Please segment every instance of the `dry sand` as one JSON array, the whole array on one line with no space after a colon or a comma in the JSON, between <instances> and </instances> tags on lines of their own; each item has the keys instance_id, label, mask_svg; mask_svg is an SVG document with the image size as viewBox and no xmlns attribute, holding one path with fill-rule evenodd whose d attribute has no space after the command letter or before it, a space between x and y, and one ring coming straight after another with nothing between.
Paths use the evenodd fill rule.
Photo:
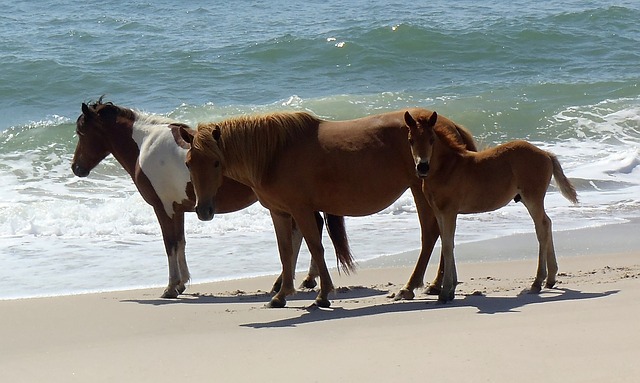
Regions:
<instances>
[{"instance_id":1,"label":"dry sand","mask_svg":"<svg viewBox=\"0 0 640 383\"><path fill-rule=\"evenodd\" d=\"M355 276L333 275L337 289L330 309L310 308L316 293L300 292L289 300L286 309L263 309L273 277L266 277L189 286L188 294L177 300L158 299L161 289L141 290L47 298L0 301L0 346L0 382L414 382L640 382L640 252L635 239L621 245L616 233L627 232L619 238L637 237L637 224L557 234L558 249L577 248L567 256L559 256L560 272L558 288L544 290L540 295L521 294L535 274L536 259L458 264L459 285L455 301L444 305L419 292L413 301L395 302L388 297L401 287L410 274L415 252L364 264ZM468 253L510 249L510 253L536 253L536 242L529 236L459 246L458 260ZM432 259L428 278L432 278L435 265Z\"/></svg>"}]
</instances>

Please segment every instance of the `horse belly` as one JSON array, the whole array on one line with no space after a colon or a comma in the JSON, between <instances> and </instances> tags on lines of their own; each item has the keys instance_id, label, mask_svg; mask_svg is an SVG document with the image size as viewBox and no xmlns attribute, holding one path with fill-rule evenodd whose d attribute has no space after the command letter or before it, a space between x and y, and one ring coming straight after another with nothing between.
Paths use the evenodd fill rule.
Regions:
<instances>
[{"instance_id":1,"label":"horse belly","mask_svg":"<svg viewBox=\"0 0 640 383\"><path fill-rule=\"evenodd\" d=\"M356 166L349 166L347 161L339 166L320 165L300 168L279 171L280 176L269 183L267 195L272 202L281 204L281 208L294 204L305 206L314 210L341 216L364 216L376 213L391 205L411 185L411 180L400 172L371 172L368 167ZM256 190L262 203L265 196L264 189L261 193ZM376 165L372 165L370 169L376 169Z\"/></svg>"},{"instance_id":2,"label":"horse belly","mask_svg":"<svg viewBox=\"0 0 640 383\"><path fill-rule=\"evenodd\" d=\"M514 194L513 197L493 198L482 200L478 200L466 201L460 213L465 214L470 214L486 212L497 210L507 205L513 198L517 194Z\"/></svg>"},{"instance_id":3,"label":"horse belly","mask_svg":"<svg viewBox=\"0 0 640 383\"><path fill-rule=\"evenodd\" d=\"M492 172L476 172L473 177L468 177L465 185L457 191L463 196L460 212L464 214L487 212L496 210L508 204L518 193L518 189L512 176L498 171ZM477 174L490 174L493 176L478 177Z\"/></svg>"}]
</instances>

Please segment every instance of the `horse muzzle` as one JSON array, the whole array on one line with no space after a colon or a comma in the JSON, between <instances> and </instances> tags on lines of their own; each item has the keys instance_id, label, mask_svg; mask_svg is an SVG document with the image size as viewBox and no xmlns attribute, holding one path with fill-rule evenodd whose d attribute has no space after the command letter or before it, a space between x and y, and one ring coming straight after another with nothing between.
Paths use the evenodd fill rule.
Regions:
<instances>
[{"instance_id":1,"label":"horse muzzle","mask_svg":"<svg viewBox=\"0 0 640 383\"><path fill-rule=\"evenodd\" d=\"M209 221L213 219L215 214L215 208L214 203L208 204L202 204L200 203L196 205L195 210L197 214L199 220L204 221Z\"/></svg>"},{"instance_id":2,"label":"horse muzzle","mask_svg":"<svg viewBox=\"0 0 640 383\"><path fill-rule=\"evenodd\" d=\"M90 174L90 170L81 166L76 163L73 163L71 167L74 174L79 177L86 177Z\"/></svg>"},{"instance_id":3,"label":"horse muzzle","mask_svg":"<svg viewBox=\"0 0 640 383\"><path fill-rule=\"evenodd\" d=\"M416 164L416 171L417 175L419 178L423 178L427 177L429 170L429 163L425 161L421 161Z\"/></svg>"}]
</instances>

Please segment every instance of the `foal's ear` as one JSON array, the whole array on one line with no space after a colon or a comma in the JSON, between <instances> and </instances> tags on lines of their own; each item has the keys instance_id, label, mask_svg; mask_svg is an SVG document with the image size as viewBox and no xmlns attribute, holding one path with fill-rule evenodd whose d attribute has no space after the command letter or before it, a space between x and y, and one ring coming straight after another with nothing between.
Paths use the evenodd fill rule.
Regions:
<instances>
[{"instance_id":1,"label":"foal's ear","mask_svg":"<svg viewBox=\"0 0 640 383\"><path fill-rule=\"evenodd\" d=\"M85 103L82 103L81 109L83 114L85 114L85 115L89 114L90 110L89 106Z\"/></svg>"},{"instance_id":2,"label":"foal's ear","mask_svg":"<svg viewBox=\"0 0 640 383\"><path fill-rule=\"evenodd\" d=\"M417 123L416 122L408 111L406 111L404 115L404 119L407 126L412 129L417 127Z\"/></svg>"},{"instance_id":3,"label":"foal's ear","mask_svg":"<svg viewBox=\"0 0 640 383\"><path fill-rule=\"evenodd\" d=\"M180 126L179 131L180 131L180 135L182 139L191 145L193 141L194 135L192 131L191 130L187 130L184 126Z\"/></svg>"},{"instance_id":4,"label":"foal's ear","mask_svg":"<svg viewBox=\"0 0 640 383\"><path fill-rule=\"evenodd\" d=\"M219 141L221 134L221 130L219 126L217 125L215 125L211 132L213 138L216 142Z\"/></svg>"},{"instance_id":5,"label":"foal's ear","mask_svg":"<svg viewBox=\"0 0 640 383\"><path fill-rule=\"evenodd\" d=\"M438 116L435 110L429 118L428 123L431 127L435 126Z\"/></svg>"}]
</instances>

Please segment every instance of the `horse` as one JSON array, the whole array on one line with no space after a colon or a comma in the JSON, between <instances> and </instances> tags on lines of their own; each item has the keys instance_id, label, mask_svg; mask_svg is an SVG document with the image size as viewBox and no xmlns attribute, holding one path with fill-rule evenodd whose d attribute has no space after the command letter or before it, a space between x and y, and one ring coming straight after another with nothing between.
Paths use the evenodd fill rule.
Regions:
<instances>
[{"instance_id":1,"label":"horse","mask_svg":"<svg viewBox=\"0 0 640 383\"><path fill-rule=\"evenodd\" d=\"M190 275L185 255L184 214L194 210L195 198L187 169L184 164L189 145L180 137L179 128L188 129L187 125L168 118L144 113L102 101L102 96L96 103L82 104L82 112L76 123L77 144L71 166L75 176L84 177L111 153L130 176L144 200L152 206L161 228L163 240L168 260L169 282L162 295L163 298L176 298L185 291ZM218 202L215 213L229 213L248 207L257 201L257 197L249 187L231 179L226 179L218 194ZM349 252L343 217L325 215L329 234L339 254L339 262ZM308 274L301 285L307 288L315 288L318 273L315 264L311 262ZM293 266L294 272L302 237L296 226L292 223L292 235L294 239ZM317 230L321 231L323 223L322 217L316 212ZM280 290L281 275L273 285L272 292Z\"/></svg>"},{"instance_id":2,"label":"horse","mask_svg":"<svg viewBox=\"0 0 640 383\"><path fill-rule=\"evenodd\" d=\"M454 299L457 276L453 250L457 215L491 211L504 207L511 199L522 202L533 220L539 245L537 273L531 287L530 293L539 293L546 277L546 287L551 288L555 285L558 268L552 237L552 222L545 212L544 200L552 175L563 196L574 204L578 203L576 190L564 173L556 156L522 140L510 142L478 152L469 151L437 123L440 118L435 111L431 113L407 111L404 116L417 176L422 179L422 190L436 217L441 234L444 275L442 290L439 294L439 301L446 302Z\"/></svg>"},{"instance_id":3,"label":"horse","mask_svg":"<svg viewBox=\"0 0 640 383\"><path fill-rule=\"evenodd\" d=\"M291 237L287 229L292 219L297 223L319 270L320 290L314 302L318 307L330 307L328 295L334 288L324 260L324 250L314 224L312 212L318 209L339 216L364 216L378 212L393 203L407 188L411 189L420 222L422 243L420 255L411 277L399 295L407 299L413 298L413 289L421 285L430 255L439 234L437 223L422 193L421 182L415 175L414 165L404 128L403 110L350 120L340 121L327 121L305 112L283 112L251 116L243 116L218 122L199 124L195 134L187 129L181 129L182 138L191 144L186 161L196 197L196 212L200 220L210 220L225 176L251 187L262 205L269 209L273 220L282 267L283 282L280 290L266 306L271 307L285 307L287 295L295 292L290 275ZM444 118L438 122L463 145L475 150L473 139L469 131ZM411 111L417 113L427 111L417 108Z\"/></svg>"}]
</instances>

